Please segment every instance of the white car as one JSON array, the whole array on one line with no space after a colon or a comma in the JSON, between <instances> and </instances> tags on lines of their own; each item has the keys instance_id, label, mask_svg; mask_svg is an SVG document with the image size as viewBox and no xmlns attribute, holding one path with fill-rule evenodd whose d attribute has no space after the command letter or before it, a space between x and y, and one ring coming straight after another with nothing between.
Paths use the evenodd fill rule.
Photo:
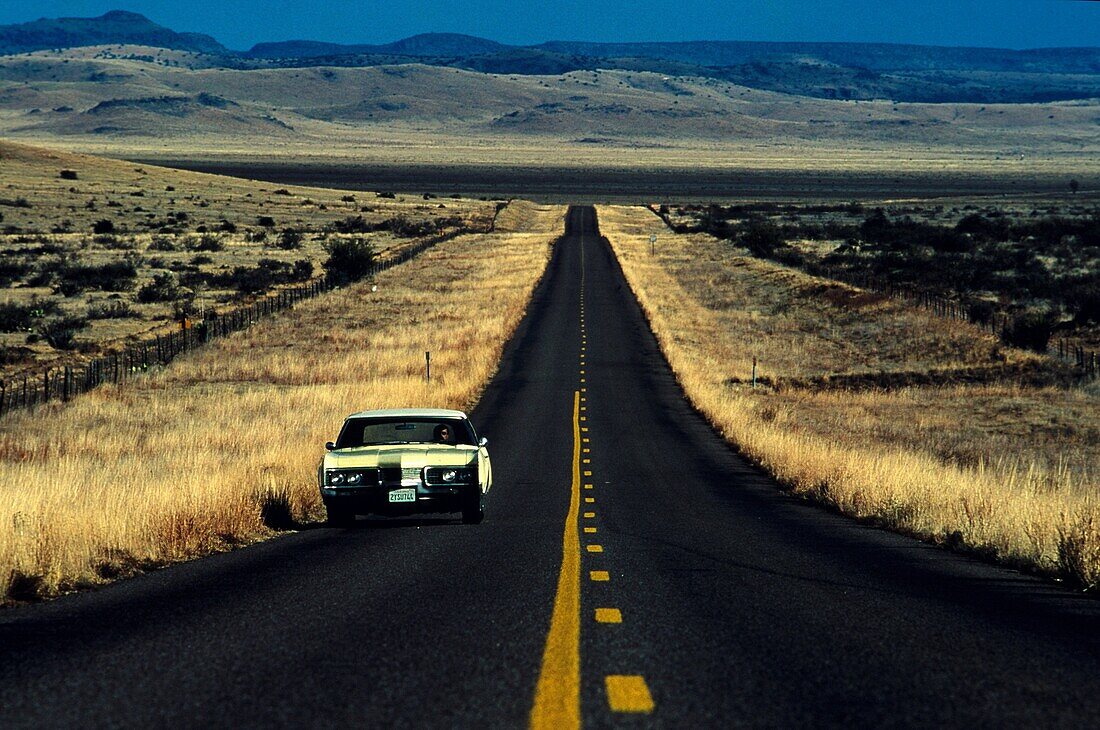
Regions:
<instances>
[{"instance_id":1,"label":"white car","mask_svg":"<svg viewBox=\"0 0 1100 730\"><path fill-rule=\"evenodd\" d=\"M484 516L484 498L492 484L492 469L485 438L479 438L466 415L460 411L439 409L387 409L359 412L347 417L335 442L329 442L318 473L319 487L330 525L352 524L357 514L405 515L432 512L461 512L463 523L479 524Z\"/></svg>"}]
</instances>

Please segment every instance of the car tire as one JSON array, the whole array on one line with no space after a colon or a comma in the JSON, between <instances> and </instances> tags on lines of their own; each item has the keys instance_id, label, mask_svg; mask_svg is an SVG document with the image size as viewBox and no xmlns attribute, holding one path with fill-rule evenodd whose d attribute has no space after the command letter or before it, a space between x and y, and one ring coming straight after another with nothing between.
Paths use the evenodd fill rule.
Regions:
<instances>
[{"instance_id":1,"label":"car tire","mask_svg":"<svg viewBox=\"0 0 1100 730\"><path fill-rule=\"evenodd\" d=\"M462 520L463 524L480 524L484 519L485 514L484 511L483 497L479 494L478 496L465 501L462 510Z\"/></svg>"},{"instance_id":2,"label":"car tire","mask_svg":"<svg viewBox=\"0 0 1100 730\"><path fill-rule=\"evenodd\" d=\"M348 511L349 510L328 506L326 506L327 516L327 525L334 527L345 527L353 525L355 521L355 513Z\"/></svg>"}]
</instances>

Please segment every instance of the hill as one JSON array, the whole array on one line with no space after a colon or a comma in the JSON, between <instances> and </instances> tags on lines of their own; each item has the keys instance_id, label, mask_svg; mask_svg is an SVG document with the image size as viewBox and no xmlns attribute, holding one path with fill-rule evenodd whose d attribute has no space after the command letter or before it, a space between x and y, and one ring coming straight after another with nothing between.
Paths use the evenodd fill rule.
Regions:
<instances>
[{"instance_id":1,"label":"hill","mask_svg":"<svg viewBox=\"0 0 1100 730\"><path fill-rule=\"evenodd\" d=\"M552 41L530 46L516 46L456 33L427 33L384 44L336 44L306 39L259 43L246 52L231 51L209 36L175 32L133 12L113 11L96 18L58 18L0 27L0 55L106 45L134 45L203 54L203 66L244 69L322 67L362 67L415 63L501 74L542 75L608 69L708 78L749 87L818 98L943 103L1028 103L1100 98L1100 48L1056 48L1024 50L903 45L899 44L717 41L618 43Z\"/></svg>"},{"instance_id":2,"label":"hill","mask_svg":"<svg viewBox=\"0 0 1100 730\"><path fill-rule=\"evenodd\" d=\"M154 23L140 14L118 10L93 18L69 18L43 19L21 24L0 26L0 54L24 53L37 50L113 44L135 44L154 47L203 53L228 54L229 50L209 36L195 33L179 33Z\"/></svg>"}]
</instances>

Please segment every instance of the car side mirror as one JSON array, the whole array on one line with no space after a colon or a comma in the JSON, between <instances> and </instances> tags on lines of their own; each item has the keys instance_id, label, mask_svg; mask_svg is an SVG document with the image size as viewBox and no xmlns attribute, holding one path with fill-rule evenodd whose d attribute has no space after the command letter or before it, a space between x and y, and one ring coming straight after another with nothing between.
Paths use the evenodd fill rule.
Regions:
<instances>
[{"instance_id":1,"label":"car side mirror","mask_svg":"<svg viewBox=\"0 0 1100 730\"><path fill-rule=\"evenodd\" d=\"M485 437L481 437L479 440L479 447L483 447L487 446L489 440Z\"/></svg>"},{"instance_id":2,"label":"car side mirror","mask_svg":"<svg viewBox=\"0 0 1100 730\"><path fill-rule=\"evenodd\" d=\"M326 450L329 451L334 450L335 446L335 443L330 441L331 442L326 442L325 447Z\"/></svg>"}]
</instances>

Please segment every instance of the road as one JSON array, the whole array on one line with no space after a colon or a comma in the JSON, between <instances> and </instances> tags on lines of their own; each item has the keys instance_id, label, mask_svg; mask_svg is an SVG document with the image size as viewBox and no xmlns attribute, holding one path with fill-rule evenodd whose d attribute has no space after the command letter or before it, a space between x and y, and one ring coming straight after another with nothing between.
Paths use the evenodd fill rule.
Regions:
<instances>
[{"instance_id":1,"label":"road","mask_svg":"<svg viewBox=\"0 0 1100 730\"><path fill-rule=\"evenodd\" d=\"M0 726L381 726L414 727L621 726L962 725L1095 726L1100 722L1100 603L1033 579L862 525L788 496L726 446L685 402L588 208L574 207L543 283L473 417L490 442L496 483L483 525L465 526L451 518L361 522L352 528L318 527L45 604L0 611Z\"/></svg>"},{"instance_id":2,"label":"road","mask_svg":"<svg viewBox=\"0 0 1100 730\"><path fill-rule=\"evenodd\" d=\"M1069 191L1066 175L1029 171L986 173L957 170L936 171L899 169L888 172L735 168L720 166L649 168L602 166L438 163L330 162L309 160L199 159L158 156L131 160L135 162L266 181L274 184L329 187L344 190L387 191L417 195L429 191L440 195L459 194L469 197L521 198L543 202L567 203L578 198L633 204L640 199L672 203L710 201L742 202L758 199L792 202L871 200L914 198L962 197L972 201L983 196L1066 195Z\"/></svg>"}]
</instances>

